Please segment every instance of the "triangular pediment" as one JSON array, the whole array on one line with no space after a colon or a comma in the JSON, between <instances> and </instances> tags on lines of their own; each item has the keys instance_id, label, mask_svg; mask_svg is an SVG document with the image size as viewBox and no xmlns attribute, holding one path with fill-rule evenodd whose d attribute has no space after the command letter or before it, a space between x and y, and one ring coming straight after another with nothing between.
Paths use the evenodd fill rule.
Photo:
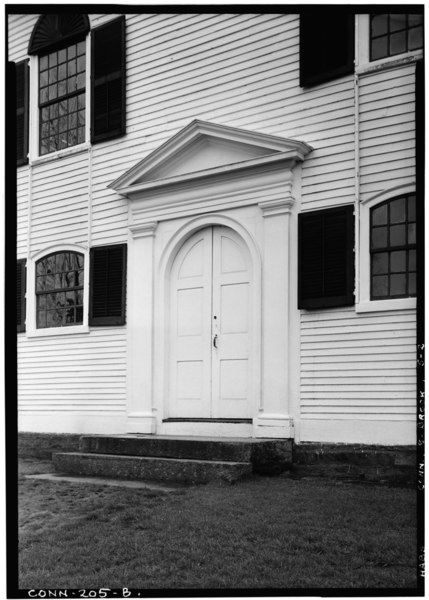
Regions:
<instances>
[{"instance_id":1,"label":"triangular pediment","mask_svg":"<svg viewBox=\"0 0 429 600\"><path fill-rule=\"evenodd\" d=\"M181 182L187 179L235 170L263 162L281 159L289 159L293 161L303 160L305 156L312 149L303 142L195 120L108 186L125 195L149 188Z\"/></svg>"}]
</instances>

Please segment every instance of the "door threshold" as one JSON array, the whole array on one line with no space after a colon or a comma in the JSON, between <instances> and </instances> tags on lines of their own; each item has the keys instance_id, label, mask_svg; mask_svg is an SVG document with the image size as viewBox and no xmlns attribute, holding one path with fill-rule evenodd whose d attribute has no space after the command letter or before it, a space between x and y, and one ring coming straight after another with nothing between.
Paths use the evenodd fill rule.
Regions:
<instances>
[{"instance_id":1,"label":"door threshold","mask_svg":"<svg viewBox=\"0 0 429 600\"><path fill-rule=\"evenodd\" d=\"M233 419L215 418L167 418L162 420L163 423L224 423L250 424L252 424L252 419L241 419L237 418Z\"/></svg>"}]
</instances>

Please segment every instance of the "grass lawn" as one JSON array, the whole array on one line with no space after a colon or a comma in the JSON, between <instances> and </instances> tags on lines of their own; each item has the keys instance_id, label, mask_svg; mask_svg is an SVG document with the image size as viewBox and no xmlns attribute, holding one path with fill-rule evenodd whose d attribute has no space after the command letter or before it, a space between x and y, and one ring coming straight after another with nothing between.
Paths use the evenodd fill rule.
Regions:
<instances>
[{"instance_id":1,"label":"grass lawn","mask_svg":"<svg viewBox=\"0 0 429 600\"><path fill-rule=\"evenodd\" d=\"M22 473L52 471L51 465L24 461L19 480L19 588L128 588L132 589L275 588L411 588L416 586L416 493L410 489L337 483L329 480L294 480L286 477L270 478L257 477L234 485L190 487L170 495L152 491L24 479Z\"/></svg>"}]
</instances>

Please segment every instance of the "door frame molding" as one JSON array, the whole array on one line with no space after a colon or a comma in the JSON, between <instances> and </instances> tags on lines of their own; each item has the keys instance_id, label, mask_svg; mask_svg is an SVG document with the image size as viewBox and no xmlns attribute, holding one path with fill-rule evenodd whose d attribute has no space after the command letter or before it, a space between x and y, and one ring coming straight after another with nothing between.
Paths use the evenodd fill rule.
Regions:
<instances>
[{"instance_id":1,"label":"door frame molding","mask_svg":"<svg viewBox=\"0 0 429 600\"><path fill-rule=\"evenodd\" d=\"M198 216L189 220L174 233L166 245L161 255L157 271L158 277L158 285L155 293L157 300L155 304L155 325L158 331L163 333L157 340L160 346L155 352L159 359L154 366L154 388L155 392L154 405L158 421L157 430L162 432L162 419L168 416L168 388L170 353L169 321L170 317L170 298L171 292L170 277L172 268L177 255L184 243L199 230L213 226L223 226L233 230L241 239L249 255L252 280L252 310L253 332L249 352L254 368L250 379L251 399L254 413L256 417L261 406L262 358L261 352L262 340L262 258L256 241L252 235L240 222L228 215L220 213L213 213Z\"/></svg>"}]
</instances>

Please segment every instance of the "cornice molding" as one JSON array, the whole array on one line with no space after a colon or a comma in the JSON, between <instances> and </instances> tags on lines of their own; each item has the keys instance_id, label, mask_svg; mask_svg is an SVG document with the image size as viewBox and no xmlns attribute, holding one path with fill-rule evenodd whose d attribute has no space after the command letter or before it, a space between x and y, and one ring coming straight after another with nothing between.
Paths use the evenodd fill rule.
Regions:
<instances>
[{"instance_id":1,"label":"cornice molding","mask_svg":"<svg viewBox=\"0 0 429 600\"><path fill-rule=\"evenodd\" d=\"M154 237L158 224L159 223L155 221L153 222L144 223L140 224L130 225L129 229L132 235L133 239L145 238L150 237Z\"/></svg>"},{"instance_id":2,"label":"cornice molding","mask_svg":"<svg viewBox=\"0 0 429 600\"><path fill-rule=\"evenodd\" d=\"M290 213L295 202L294 198L290 195L289 197L280 199L265 201L258 203L258 204L262 211L263 217L269 217L278 215L283 214L288 214Z\"/></svg>"},{"instance_id":3,"label":"cornice molding","mask_svg":"<svg viewBox=\"0 0 429 600\"><path fill-rule=\"evenodd\" d=\"M174 186L194 185L198 182L216 177L223 178L237 174L241 175L245 170L284 168L291 170L298 162L302 162L312 148L304 142L195 120L108 186L120 194L132 200L141 195ZM201 147L202 142L207 142L206 146L215 148L224 147L226 152L229 147L230 153L206 154L206 163L195 160L195 150ZM185 162L179 170L174 169L178 160L184 157ZM170 169L171 175L167 175Z\"/></svg>"}]
</instances>

